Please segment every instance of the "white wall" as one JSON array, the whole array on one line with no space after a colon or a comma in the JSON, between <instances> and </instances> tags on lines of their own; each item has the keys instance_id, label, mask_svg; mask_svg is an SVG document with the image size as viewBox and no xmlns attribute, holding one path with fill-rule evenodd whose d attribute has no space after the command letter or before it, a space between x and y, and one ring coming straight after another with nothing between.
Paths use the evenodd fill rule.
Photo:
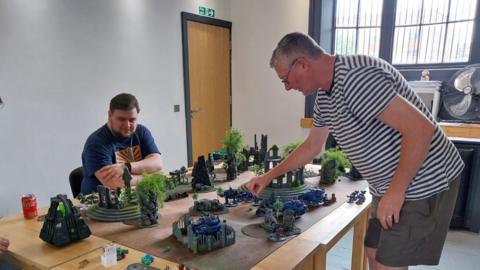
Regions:
<instances>
[{"instance_id":1,"label":"white wall","mask_svg":"<svg viewBox=\"0 0 480 270\"><path fill-rule=\"evenodd\" d=\"M47 205L51 196L60 193L71 194L68 179L69 172L81 164L81 153L86 137L106 121L109 99L121 91L134 93L139 100L141 108L139 122L149 127L164 158L167 171L187 164L185 126L181 28L180 12L185 11L198 14L198 4L215 9L217 18L230 20L230 2L219 0L202 1L180 0L86 0L76 1L54 0L0 0L0 96L6 105L0 112L0 216L12 214L21 211L20 198L22 194L37 193L40 205ZM173 104L181 104L181 112L173 113Z\"/></svg>"},{"instance_id":2,"label":"white wall","mask_svg":"<svg viewBox=\"0 0 480 270\"><path fill-rule=\"evenodd\" d=\"M244 0L240 1L231 1L232 37L232 75L233 109L233 126L239 128L244 131L247 144L253 145L253 134L268 134L268 145L276 144L280 147L294 140L303 140L306 136L308 130L300 128L300 120L304 114L304 96L298 92L287 92L274 71L269 66L269 62L273 49L281 38L286 34L293 31L308 32L309 0Z\"/></svg>"},{"instance_id":3,"label":"white wall","mask_svg":"<svg viewBox=\"0 0 480 270\"><path fill-rule=\"evenodd\" d=\"M2 159L0 163L0 216L20 212L20 195L32 192L38 194L40 206L48 204L50 197L58 193L70 193L67 174L81 163L80 156L86 136L105 122L110 98L121 91L131 92L137 96L141 104L140 122L150 128L163 155L167 171L187 164L186 145L180 11L185 11L197 14L199 5L215 9L217 18L232 21L232 53L233 125L244 130L248 144L253 144L253 134L269 134L269 144L284 145L292 140L305 138L306 130L300 129L299 122L304 110L304 97L297 93L287 93L268 64L272 49L283 35L292 31L308 31L308 0L202 0L88 0L76 1L54 0L0 0L0 96L5 102L5 107L0 110L0 148ZM173 113L173 104L181 104L181 112Z\"/></svg>"}]
</instances>

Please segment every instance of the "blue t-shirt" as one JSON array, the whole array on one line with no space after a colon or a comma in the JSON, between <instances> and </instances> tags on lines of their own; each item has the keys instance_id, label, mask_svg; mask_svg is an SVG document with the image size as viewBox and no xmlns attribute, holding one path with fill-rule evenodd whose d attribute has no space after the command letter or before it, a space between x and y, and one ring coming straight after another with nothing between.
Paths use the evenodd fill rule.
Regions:
<instances>
[{"instance_id":1,"label":"blue t-shirt","mask_svg":"<svg viewBox=\"0 0 480 270\"><path fill-rule=\"evenodd\" d=\"M139 124L136 129L135 133L130 138L123 138L114 136L106 124L105 124L89 136L85 144L82 154L82 160L84 175L81 187L81 193L88 194L97 191L97 186L102 184L93 173L105 166L117 163L122 163L133 162L142 160L147 156L153 153L160 153L149 130L145 127Z\"/></svg>"}]
</instances>

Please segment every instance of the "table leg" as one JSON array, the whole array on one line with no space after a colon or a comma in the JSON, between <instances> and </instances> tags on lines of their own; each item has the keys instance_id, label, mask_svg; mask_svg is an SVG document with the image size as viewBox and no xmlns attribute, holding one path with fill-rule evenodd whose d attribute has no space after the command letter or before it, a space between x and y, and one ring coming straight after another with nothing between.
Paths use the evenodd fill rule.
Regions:
<instances>
[{"instance_id":1,"label":"table leg","mask_svg":"<svg viewBox=\"0 0 480 270\"><path fill-rule=\"evenodd\" d=\"M314 270L326 270L326 264L327 250L323 247L322 247L316 251L314 255Z\"/></svg>"},{"instance_id":2,"label":"table leg","mask_svg":"<svg viewBox=\"0 0 480 270\"><path fill-rule=\"evenodd\" d=\"M314 270L314 259L312 255L305 258L305 259L302 263L300 268L298 269L303 270Z\"/></svg>"},{"instance_id":3,"label":"table leg","mask_svg":"<svg viewBox=\"0 0 480 270\"><path fill-rule=\"evenodd\" d=\"M370 207L364 211L357 221L354 226L353 244L352 253L352 270L367 270L367 261L365 256L364 243L363 243L367 228L370 211Z\"/></svg>"}]
</instances>

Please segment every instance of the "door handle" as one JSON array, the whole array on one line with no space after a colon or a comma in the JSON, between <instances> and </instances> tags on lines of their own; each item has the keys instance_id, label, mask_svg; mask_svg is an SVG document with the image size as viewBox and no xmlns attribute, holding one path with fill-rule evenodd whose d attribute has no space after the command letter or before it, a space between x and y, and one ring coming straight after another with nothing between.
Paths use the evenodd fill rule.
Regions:
<instances>
[{"instance_id":1,"label":"door handle","mask_svg":"<svg viewBox=\"0 0 480 270\"><path fill-rule=\"evenodd\" d=\"M190 111L191 115L193 113L199 112L203 109L199 108L192 108Z\"/></svg>"},{"instance_id":2,"label":"door handle","mask_svg":"<svg viewBox=\"0 0 480 270\"><path fill-rule=\"evenodd\" d=\"M203 109L199 108L191 108L190 111L190 118L193 119L193 114L201 111Z\"/></svg>"}]
</instances>

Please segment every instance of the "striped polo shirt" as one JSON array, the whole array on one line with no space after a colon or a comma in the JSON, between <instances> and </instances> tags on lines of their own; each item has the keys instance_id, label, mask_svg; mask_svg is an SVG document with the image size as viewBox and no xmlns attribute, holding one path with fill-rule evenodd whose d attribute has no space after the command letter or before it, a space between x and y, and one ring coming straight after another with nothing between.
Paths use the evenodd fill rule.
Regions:
<instances>
[{"instance_id":1,"label":"striped polo shirt","mask_svg":"<svg viewBox=\"0 0 480 270\"><path fill-rule=\"evenodd\" d=\"M433 119L431 114L400 73L388 63L380 59L361 55L337 55L334 70L334 77L331 89L327 92L323 91L317 91L314 109L314 127L327 127L339 145L370 186L370 192L375 196L382 196L386 191L398 165L400 156L401 134L376 118L397 95L402 96L427 116L429 120L435 123L435 130L427 157L406 191L406 200L417 200L426 198L447 189L449 184L462 170L464 165L456 148Z\"/></svg>"}]
</instances>

